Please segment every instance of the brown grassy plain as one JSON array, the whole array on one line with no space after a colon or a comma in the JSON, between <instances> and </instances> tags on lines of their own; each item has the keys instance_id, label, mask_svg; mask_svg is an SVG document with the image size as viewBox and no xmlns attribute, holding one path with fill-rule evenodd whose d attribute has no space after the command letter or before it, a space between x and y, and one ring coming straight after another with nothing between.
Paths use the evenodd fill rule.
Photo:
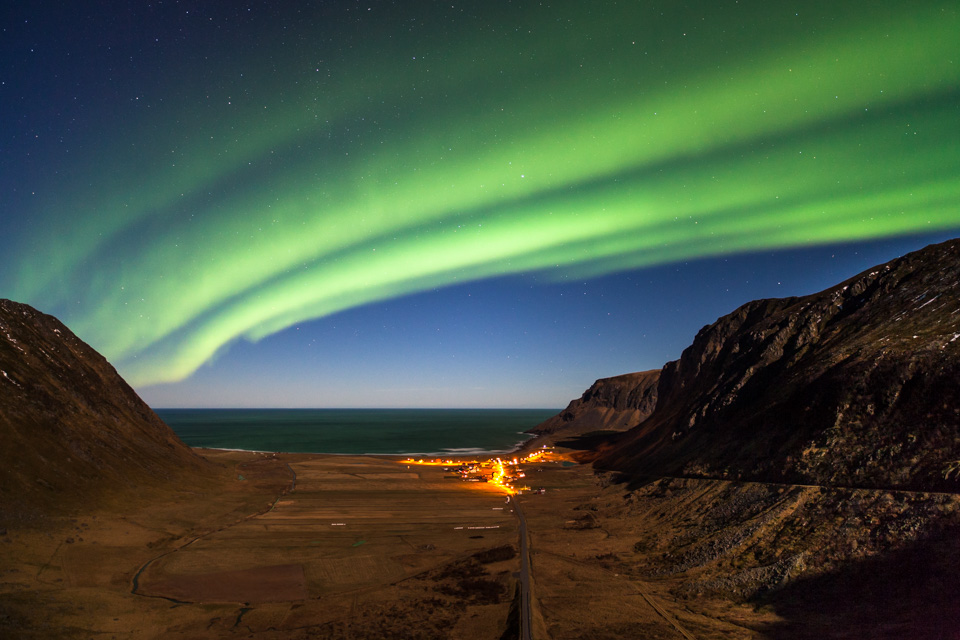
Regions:
<instances>
[{"instance_id":1,"label":"brown grassy plain","mask_svg":"<svg viewBox=\"0 0 960 640\"><path fill-rule=\"evenodd\" d=\"M222 471L205 486L184 486L151 491L93 512L45 523L40 529L7 531L0 548L0 636L22 638L390 638L500 638L506 629L519 562L512 550L507 559L474 558L475 553L517 543L517 522L499 489L458 481L436 466L408 469L391 458L204 452Z\"/></svg>"},{"instance_id":2,"label":"brown grassy plain","mask_svg":"<svg viewBox=\"0 0 960 640\"><path fill-rule=\"evenodd\" d=\"M609 510L597 508L610 500L620 500L624 490L621 486L602 487L591 468L584 466L561 467L553 463L532 466L527 476L530 484L547 489L544 495L523 495L521 502L528 524L538 615L543 624L546 636L554 640L582 638L602 639L627 638L671 639L694 638L756 638L762 636L719 617L729 613L718 609L723 601L700 602L695 606L672 595L679 581L670 578L657 580L624 572L606 560L632 549L638 527L650 526L628 518L609 517ZM758 615L751 606L733 607L753 621L758 623Z\"/></svg>"},{"instance_id":3,"label":"brown grassy plain","mask_svg":"<svg viewBox=\"0 0 960 640\"><path fill-rule=\"evenodd\" d=\"M135 496L30 529L10 529L0 535L0 638L187 638L459 638L478 640L517 637L519 523L500 489L485 483L464 483L440 467L407 465L390 458L205 451L220 472L206 483L147 488ZM631 489L585 466L545 463L525 465L527 485L547 491L519 496L527 525L531 564L534 639L623 638L758 638L953 637L960 611L951 595L959 584L951 569L960 555L954 534L960 514L960 495L894 493L696 479L659 479ZM874 521L885 525L853 526Z\"/></svg>"}]
</instances>

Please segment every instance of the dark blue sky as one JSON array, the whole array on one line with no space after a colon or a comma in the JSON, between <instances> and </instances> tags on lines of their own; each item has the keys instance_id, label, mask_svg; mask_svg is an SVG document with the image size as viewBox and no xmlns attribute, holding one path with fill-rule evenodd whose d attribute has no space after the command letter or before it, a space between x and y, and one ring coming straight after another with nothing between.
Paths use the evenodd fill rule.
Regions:
<instances>
[{"instance_id":1,"label":"dark blue sky","mask_svg":"<svg viewBox=\"0 0 960 640\"><path fill-rule=\"evenodd\" d=\"M953 2L806 3L801 7L765 2L438 2L210 3L170 0L146 3L11 2L0 11L0 294L54 314L105 355L153 406L561 407L598 377L651 368L678 357L700 327L754 298L812 293L893 257L960 233L960 12Z\"/></svg>"},{"instance_id":2,"label":"dark blue sky","mask_svg":"<svg viewBox=\"0 0 960 640\"><path fill-rule=\"evenodd\" d=\"M297 325L256 343L236 342L185 382L148 388L147 398L158 406L210 406L241 406L534 407L562 407L598 378L659 367L679 356L701 327L755 298L811 294L909 251L957 236L949 232L861 243L844 244L689 261L567 283L542 282L535 276L520 276L469 283L364 306Z\"/></svg>"}]
</instances>

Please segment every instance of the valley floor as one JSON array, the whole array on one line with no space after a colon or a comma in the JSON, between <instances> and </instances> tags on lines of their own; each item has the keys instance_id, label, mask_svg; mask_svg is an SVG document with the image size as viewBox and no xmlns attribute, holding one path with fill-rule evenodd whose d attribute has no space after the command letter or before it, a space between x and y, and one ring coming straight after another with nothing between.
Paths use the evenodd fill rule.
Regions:
<instances>
[{"instance_id":1,"label":"valley floor","mask_svg":"<svg viewBox=\"0 0 960 640\"><path fill-rule=\"evenodd\" d=\"M500 489L481 483L465 483L440 467L408 467L390 458L203 452L221 471L207 486L182 486L164 493L153 491L113 507L49 523L41 530L9 530L0 537L0 638L517 638L519 523ZM531 564L534 638L956 638L958 628L960 498L952 494L927 494L742 483L720 480L664 478L628 488L586 467L544 463L527 466L527 484L546 491L519 496L528 529Z\"/></svg>"},{"instance_id":2,"label":"valley floor","mask_svg":"<svg viewBox=\"0 0 960 640\"><path fill-rule=\"evenodd\" d=\"M98 513L80 514L37 531L7 531L0 567L0 637L37 638L203 638L236 637L289 638L308 637L499 638L505 631L516 585L513 575L518 569L516 520L500 491L445 478L442 468L408 468L394 460L371 457L283 455L204 451L204 455L221 464L224 473L209 485L139 500Z\"/></svg>"}]
</instances>

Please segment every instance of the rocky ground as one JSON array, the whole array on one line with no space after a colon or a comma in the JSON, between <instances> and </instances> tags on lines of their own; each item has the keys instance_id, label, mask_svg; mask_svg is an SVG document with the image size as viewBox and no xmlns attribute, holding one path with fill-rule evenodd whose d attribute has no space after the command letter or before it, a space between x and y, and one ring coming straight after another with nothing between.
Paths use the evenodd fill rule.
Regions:
<instances>
[{"instance_id":1,"label":"rocky ground","mask_svg":"<svg viewBox=\"0 0 960 640\"><path fill-rule=\"evenodd\" d=\"M551 638L621 637L653 634L649 616L626 612L641 598L627 596L631 589L661 603L662 619L698 638L956 638L960 625L960 577L954 569L960 565L960 496L955 494L854 489L688 478L659 478L632 487L617 483L614 474L591 475L585 470L548 469L530 474L548 487L549 501L531 495L522 501L531 525L537 593ZM605 603L616 611L600 615Z\"/></svg>"}]
</instances>

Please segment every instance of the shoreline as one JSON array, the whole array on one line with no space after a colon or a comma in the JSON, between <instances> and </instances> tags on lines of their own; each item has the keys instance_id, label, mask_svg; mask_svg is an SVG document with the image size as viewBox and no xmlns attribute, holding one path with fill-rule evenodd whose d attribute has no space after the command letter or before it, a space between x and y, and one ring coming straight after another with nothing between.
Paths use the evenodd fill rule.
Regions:
<instances>
[{"instance_id":1,"label":"shoreline","mask_svg":"<svg viewBox=\"0 0 960 640\"><path fill-rule=\"evenodd\" d=\"M367 410L363 409L300 409L296 410L278 409L158 409L157 414L190 449L326 455L372 455L426 457L464 457L501 456L529 449L539 435L530 432L539 425L547 414L557 414L554 409L456 409Z\"/></svg>"},{"instance_id":2,"label":"shoreline","mask_svg":"<svg viewBox=\"0 0 960 640\"><path fill-rule=\"evenodd\" d=\"M477 457L519 453L539 436L534 435L528 439L517 443L513 448L489 450L489 449L472 448L450 449L432 452L403 452L391 453L365 452L359 453L337 452L296 451L262 450L224 447L186 445L193 451L216 451L286 455L348 456L391 457L440 457L453 459L467 457Z\"/></svg>"}]
</instances>

